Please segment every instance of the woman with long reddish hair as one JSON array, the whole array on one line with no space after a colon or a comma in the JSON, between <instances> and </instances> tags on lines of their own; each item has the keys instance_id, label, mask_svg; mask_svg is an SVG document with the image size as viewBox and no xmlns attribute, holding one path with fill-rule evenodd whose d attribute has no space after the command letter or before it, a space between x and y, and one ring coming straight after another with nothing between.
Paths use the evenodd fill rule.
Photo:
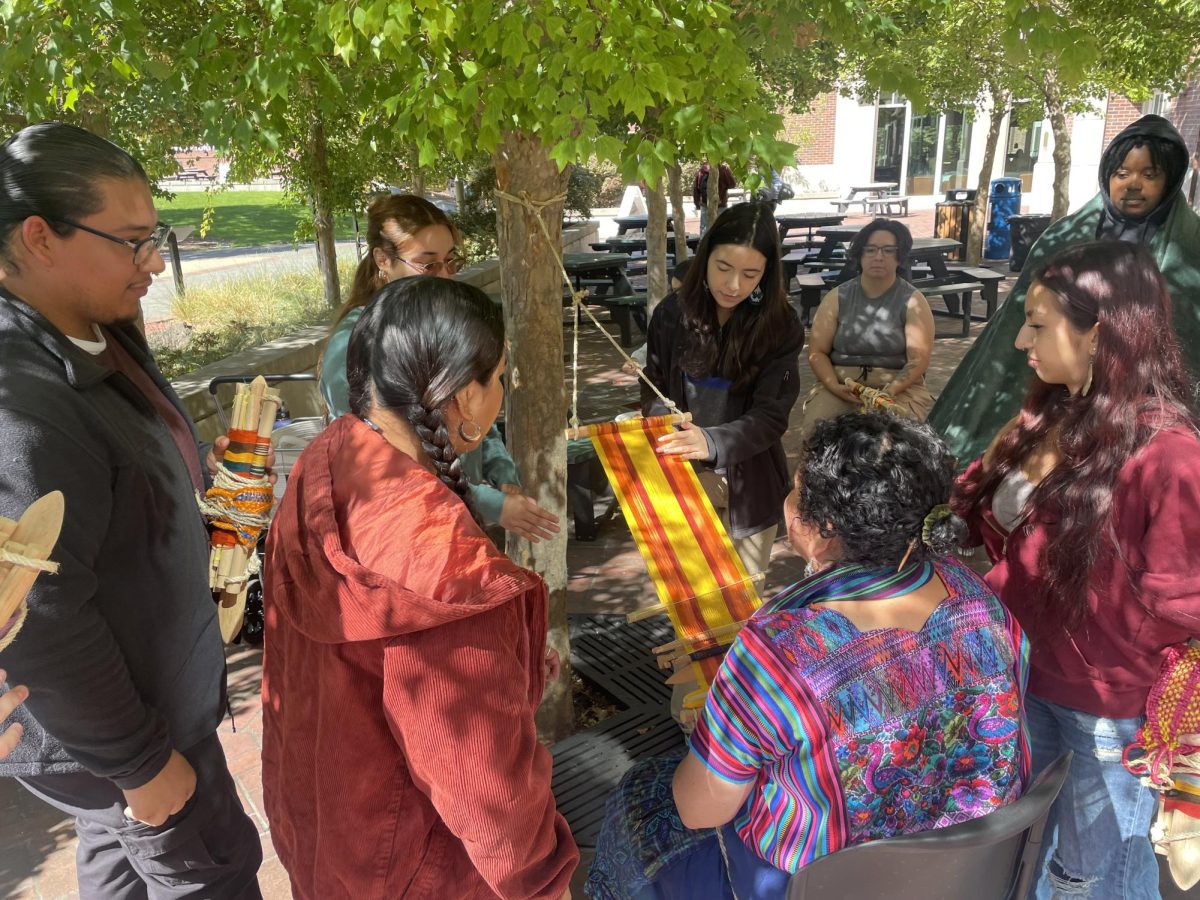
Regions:
<instances>
[{"instance_id":1,"label":"woman with long reddish hair","mask_svg":"<svg viewBox=\"0 0 1200 900\"><path fill-rule=\"evenodd\" d=\"M1025 302L1025 320L1016 341L1037 375L1019 412L961 478L955 505L995 565L986 579L1019 621L1032 644L1027 704L1035 773L1068 749L1075 753L1071 774L1052 811L1045 853L1050 857L1036 890L1037 898L1063 894L1127 900L1158 897L1158 869L1148 835L1154 804L1152 792L1122 767L1122 751L1134 738L1166 649L1200 633L1200 448L1191 390L1173 328L1170 297L1151 254L1140 244L1109 241L1083 244L1058 255L1036 274Z\"/></svg>"}]
</instances>

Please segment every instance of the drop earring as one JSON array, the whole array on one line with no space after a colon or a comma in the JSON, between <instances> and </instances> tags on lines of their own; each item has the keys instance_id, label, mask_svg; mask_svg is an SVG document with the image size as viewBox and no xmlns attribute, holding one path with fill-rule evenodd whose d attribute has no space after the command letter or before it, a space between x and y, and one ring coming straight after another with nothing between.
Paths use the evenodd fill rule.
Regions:
<instances>
[{"instance_id":1,"label":"drop earring","mask_svg":"<svg viewBox=\"0 0 1200 900\"><path fill-rule=\"evenodd\" d=\"M749 298L750 304L757 305L761 304L763 297L762 285L754 287L756 288L750 293Z\"/></svg>"},{"instance_id":2,"label":"drop earring","mask_svg":"<svg viewBox=\"0 0 1200 900\"><path fill-rule=\"evenodd\" d=\"M1094 374L1094 361L1095 355L1093 351L1089 359L1089 366L1087 376L1080 392L1080 396L1087 397L1092 387Z\"/></svg>"}]
</instances>

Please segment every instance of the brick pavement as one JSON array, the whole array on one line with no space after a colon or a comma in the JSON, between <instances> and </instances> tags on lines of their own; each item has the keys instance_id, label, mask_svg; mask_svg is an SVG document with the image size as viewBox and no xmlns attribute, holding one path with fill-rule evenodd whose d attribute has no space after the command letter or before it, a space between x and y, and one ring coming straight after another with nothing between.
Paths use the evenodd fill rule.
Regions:
<instances>
[{"instance_id":1,"label":"brick pavement","mask_svg":"<svg viewBox=\"0 0 1200 900\"><path fill-rule=\"evenodd\" d=\"M7 900L64 900L77 897L74 874L75 834L70 821L28 794L10 779L0 779L0 898ZM260 880L266 900L287 900L291 896L286 875L274 852L262 806L261 751L260 653L254 649L233 647L228 654L230 697L237 729L234 733L227 717L219 733L246 809L258 828L265 854ZM589 543L568 541L569 607L570 612L621 612L646 603L651 595L645 567L619 515L601 524L597 540ZM586 421L610 417L636 403L638 392L635 379L620 372L620 356L590 327L581 335L581 417ZM969 338L938 340L927 383L936 395L982 325L975 325ZM801 568L782 539L775 545L768 589L794 581ZM932 211L916 211L907 221L916 236L932 234ZM813 382L810 371L801 362L802 399ZM790 458L796 458L795 437L784 442ZM848 223L866 222L866 217L849 217ZM793 425L798 421L799 403L793 414Z\"/></svg>"}]
</instances>

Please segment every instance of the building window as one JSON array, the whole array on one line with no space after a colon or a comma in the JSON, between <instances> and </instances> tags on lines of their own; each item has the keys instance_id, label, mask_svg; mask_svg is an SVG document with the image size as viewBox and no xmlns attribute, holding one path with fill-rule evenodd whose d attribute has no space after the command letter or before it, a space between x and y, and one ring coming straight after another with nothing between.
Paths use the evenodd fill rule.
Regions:
<instances>
[{"instance_id":1,"label":"building window","mask_svg":"<svg viewBox=\"0 0 1200 900\"><path fill-rule=\"evenodd\" d=\"M1143 114L1150 114L1162 116L1166 116L1167 99L1163 92L1157 90L1151 99L1142 104L1142 110Z\"/></svg>"},{"instance_id":2,"label":"building window","mask_svg":"<svg viewBox=\"0 0 1200 900\"><path fill-rule=\"evenodd\" d=\"M965 112L952 111L945 114L945 132L944 136L940 191L944 192L951 190L968 187L969 174L968 169L972 131L972 121Z\"/></svg>"},{"instance_id":3,"label":"building window","mask_svg":"<svg viewBox=\"0 0 1200 900\"><path fill-rule=\"evenodd\" d=\"M911 195L929 195L934 193L934 176L937 152L939 116L937 113L914 114L911 119L907 174L903 193Z\"/></svg>"},{"instance_id":4,"label":"building window","mask_svg":"<svg viewBox=\"0 0 1200 900\"><path fill-rule=\"evenodd\" d=\"M1022 101L1014 104L1010 111L1004 172L1006 176L1020 177L1024 193L1030 191L1032 186L1033 169L1037 162L1040 151L1043 123L1040 119L1028 125L1021 124L1027 116L1033 114L1028 101Z\"/></svg>"},{"instance_id":5,"label":"building window","mask_svg":"<svg viewBox=\"0 0 1200 900\"><path fill-rule=\"evenodd\" d=\"M906 102L898 95L893 93L889 95L881 95L876 117L875 156L872 181L900 184L906 131L907 107Z\"/></svg>"}]
</instances>

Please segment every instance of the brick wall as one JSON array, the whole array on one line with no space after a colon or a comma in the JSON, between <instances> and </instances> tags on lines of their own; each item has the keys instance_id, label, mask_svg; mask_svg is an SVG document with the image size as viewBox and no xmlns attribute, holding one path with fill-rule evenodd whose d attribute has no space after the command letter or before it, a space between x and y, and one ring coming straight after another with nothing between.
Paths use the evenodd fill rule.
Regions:
<instances>
[{"instance_id":1,"label":"brick wall","mask_svg":"<svg viewBox=\"0 0 1200 900\"><path fill-rule=\"evenodd\" d=\"M1105 126L1102 143L1102 149L1107 147L1117 134L1142 116L1141 108L1122 95L1110 93L1107 100Z\"/></svg>"},{"instance_id":2,"label":"brick wall","mask_svg":"<svg viewBox=\"0 0 1200 900\"><path fill-rule=\"evenodd\" d=\"M834 143L836 124L836 92L830 92L816 98L808 111L802 114L786 114L784 118L784 132L781 138L797 145L796 161L798 165L831 165L834 161Z\"/></svg>"},{"instance_id":3,"label":"brick wall","mask_svg":"<svg viewBox=\"0 0 1200 900\"><path fill-rule=\"evenodd\" d=\"M1183 91L1168 104L1164 114L1180 132L1191 153L1200 150L1200 79L1189 82Z\"/></svg>"}]
</instances>

